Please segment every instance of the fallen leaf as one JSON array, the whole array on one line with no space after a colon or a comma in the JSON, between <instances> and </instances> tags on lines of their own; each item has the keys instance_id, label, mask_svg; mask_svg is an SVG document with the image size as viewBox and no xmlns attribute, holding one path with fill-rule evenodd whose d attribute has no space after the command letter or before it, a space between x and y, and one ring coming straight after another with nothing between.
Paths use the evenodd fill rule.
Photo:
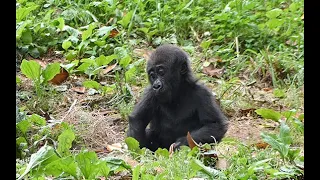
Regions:
<instances>
[{"instance_id":1,"label":"fallen leaf","mask_svg":"<svg viewBox=\"0 0 320 180\"><path fill-rule=\"evenodd\" d=\"M156 167L154 168L158 174L162 173L164 170L162 167Z\"/></svg>"},{"instance_id":2,"label":"fallen leaf","mask_svg":"<svg viewBox=\"0 0 320 180\"><path fill-rule=\"evenodd\" d=\"M211 64L208 66L203 68L203 73L208 75L212 77L219 78L223 75L224 71L224 68L220 69L215 69L213 64Z\"/></svg>"},{"instance_id":3,"label":"fallen leaf","mask_svg":"<svg viewBox=\"0 0 320 180\"><path fill-rule=\"evenodd\" d=\"M106 74L116 67L117 63L114 64L109 66L105 69L103 70L103 74Z\"/></svg>"},{"instance_id":4,"label":"fallen leaf","mask_svg":"<svg viewBox=\"0 0 320 180\"><path fill-rule=\"evenodd\" d=\"M267 92L272 91L272 88L267 88L269 87L265 88L262 88L262 90Z\"/></svg>"},{"instance_id":5,"label":"fallen leaf","mask_svg":"<svg viewBox=\"0 0 320 180\"><path fill-rule=\"evenodd\" d=\"M302 20L304 20L304 13L301 17Z\"/></svg>"},{"instance_id":6,"label":"fallen leaf","mask_svg":"<svg viewBox=\"0 0 320 180\"><path fill-rule=\"evenodd\" d=\"M108 145L107 144L106 149L110 152L114 151L115 150L123 151L122 150L122 145L119 143L114 143L116 144Z\"/></svg>"},{"instance_id":7,"label":"fallen leaf","mask_svg":"<svg viewBox=\"0 0 320 180\"><path fill-rule=\"evenodd\" d=\"M136 49L135 48L134 53L138 55L137 56L143 57L144 59L148 60L152 52L152 50L144 49Z\"/></svg>"},{"instance_id":8,"label":"fallen leaf","mask_svg":"<svg viewBox=\"0 0 320 180\"><path fill-rule=\"evenodd\" d=\"M259 142L254 145L259 149L264 149L269 146L269 144L264 142Z\"/></svg>"},{"instance_id":9,"label":"fallen leaf","mask_svg":"<svg viewBox=\"0 0 320 180\"><path fill-rule=\"evenodd\" d=\"M135 160L131 159L128 159L130 158L124 160L132 167L134 167L140 163Z\"/></svg>"},{"instance_id":10,"label":"fallen leaf","mask_svg":"<svg viewBox=\"0 0 320 180\"><path fill-rule=\"evenodd\" d=\"M85 87L75 87L71 88L71 90L76 92L79 93L83 94L85 91Z\"/></svg>"},{"instance_id":11,"label":"fallen leaf","mask_svg":"<svg viewBox=\"0 0 320 180\"><path fill-rule=\"evenodd\" d=\"M50 82L55 85L58 85L65 81L69 76L69 74L65 69L61 67L60 72L60 73L54 76L55 77L48 82Z\"/></svg>"},{"instance_id":12,"label":"fallen leaf","mask_svg":"<svg viewBox=\"0 0 320 180\"><path fill-rule=\"evenodd\" d=\"M115 29L111 30L111 31L109 35L109 37L113 38L114 37L120 33Z\"/></svg>"},{"instance_id":13,"label":"fallen leaf","mask_svg":"<svg viewBox=\"0 0 320 180\"><path fill-rule=\"evenodd\" d=\"M216 163L215 167L218 169L223 170L227 169L228 165L228 164L227 160L223 158L219 158Z\"/></svg>"},{"instance_id":14,"label":"fallen leaf","mask_svg":"<svg viewBox=\"0 0 320 180\"><path fill-rule=\"evenodd\" d=\"M191 135L188 130L187 137L188 144L191 149L196 146L200 147L193 139L191 136Z\"/></svg>"}]
</instances>

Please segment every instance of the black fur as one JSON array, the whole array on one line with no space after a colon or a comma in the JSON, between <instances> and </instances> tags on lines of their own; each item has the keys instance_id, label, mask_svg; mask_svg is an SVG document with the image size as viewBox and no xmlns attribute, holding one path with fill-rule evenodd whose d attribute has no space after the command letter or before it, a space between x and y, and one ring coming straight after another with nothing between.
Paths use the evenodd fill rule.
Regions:
<instances>
[{"instance_id":1,"label":"black fur","mask_svg":"<svg viewBox=\"0 0 320 180\"><path fill-rule=\"evenodd\" d=\"M228 121L226 117L215 102L214 98L210 90L196 80L192 73L188 56L186 53L176 46L170 45L164 45L157 48L151 55L147 63L147 70L149 77L150 86L146 87L144 94L141 100L135 107L131 115L129 115L129 129L127 133L128 137L133 137L139 141L141 147L146 147L154 151L160 147L168 149L172 143L176 143L177 147L184 145L188 145L186 137L188 130L196 143L211 143L216 141L211 136L215 138L217 142L221 141L228 128Z\"/></svg>"}]
</instances>

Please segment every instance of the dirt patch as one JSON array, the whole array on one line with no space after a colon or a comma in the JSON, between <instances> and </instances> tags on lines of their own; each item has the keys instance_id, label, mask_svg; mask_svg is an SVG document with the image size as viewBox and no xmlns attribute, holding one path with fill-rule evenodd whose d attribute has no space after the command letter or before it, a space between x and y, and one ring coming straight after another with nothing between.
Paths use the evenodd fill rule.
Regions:
<instances>
[{"instance_id":1,"label":"dirt patch","mask_svg":"<svg viewBox=\"0 0 320 180\"><path fill-rule=\"evenodd\" d=\"M234 117L229 120L229 127L225 137L231 137L242 141L243 142L250 144L254 143L261 142L261 138L260 136L261 132L272 132L278 125L278 123L273 121L268 121L260 118L246 117Z\"/></svg>"}]
</instances>

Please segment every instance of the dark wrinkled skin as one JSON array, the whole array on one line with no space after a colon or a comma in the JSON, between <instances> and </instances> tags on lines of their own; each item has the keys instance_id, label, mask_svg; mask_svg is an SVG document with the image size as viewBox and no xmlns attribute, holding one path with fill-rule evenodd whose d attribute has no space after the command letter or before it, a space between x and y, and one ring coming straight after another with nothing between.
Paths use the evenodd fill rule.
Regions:
<instances>
[{"instance_id":1,"label":"dark wrinkled skin","mask_svg":"<svg viewBox=\"0 0 320 180\"><path fill-rule=\"evenodd\" d=\"M193 138L197 143L207 143L220 142L227 130L228 126L228 120L216 103L214 97L208 88L198 82L194 77L191 70L188 55L178 47L171 45L164 45L157 48L151 55L147 63L147 69L150 85L145 89L144 94L140 102L136 104L133 111L129 116L129 128L127 134L129 137L133 137L139 141L141 147L146 147L153 151L157 150L159 147L168 149L172 143L175 143L175 148L179 148L182 145L188 145L186 137L188 130Z\"/></svg>"}]
</instances>

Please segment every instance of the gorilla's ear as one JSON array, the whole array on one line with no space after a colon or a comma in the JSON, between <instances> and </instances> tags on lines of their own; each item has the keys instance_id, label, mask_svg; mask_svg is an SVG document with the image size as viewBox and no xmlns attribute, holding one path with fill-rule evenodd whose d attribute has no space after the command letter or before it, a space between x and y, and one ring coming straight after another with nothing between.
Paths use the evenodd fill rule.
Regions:
<instances>
[{"instance_id":1,"label":"gorilla's ear","mask_svg":"<svg viewBox=\"0 0 320 180\"><path fill-rule=\"evenodd\" d=\"M188 67L186 62L183 62L182 66L181 64L181 72L180 70L181 74L186 74L188 71Z\"/></svg>"}]
</instances>

